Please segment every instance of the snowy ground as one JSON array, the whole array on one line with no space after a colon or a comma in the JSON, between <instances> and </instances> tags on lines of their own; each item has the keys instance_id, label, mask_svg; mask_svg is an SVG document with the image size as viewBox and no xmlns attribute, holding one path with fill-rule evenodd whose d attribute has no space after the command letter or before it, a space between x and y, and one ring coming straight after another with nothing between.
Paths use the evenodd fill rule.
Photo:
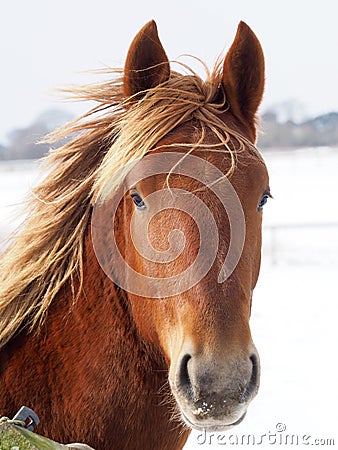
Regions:
<instances>
[{"instance_id":1,"label":"snowy ground","mask_svg":"<svg viewBox=\"0 0 338 450\"><path fill-rule=\"evenodd\" d=\"M337 407L338 395L338 330L338 205L336 197L338 193L338 149L319 148L285 152L266 153L265 158L270 172L271 190L274 197L265 208L264 217L265 224L262 268L259 282L254 294L253 312L251 324L253 336L261 357L262 369L261 388L243 423L225 434L213 434L206 436L193 432L185 448L189 450L201 448L215 449L228 446L269 448L275 446L282 448L309 445L333 447L331 439L338 445ZM28 162L0 162L0 237L5 236L14 225L9 223L9 217L14 215L12 205L18 204L28 189L37 179L36 164Z\"/></svg>"}]
</instances>

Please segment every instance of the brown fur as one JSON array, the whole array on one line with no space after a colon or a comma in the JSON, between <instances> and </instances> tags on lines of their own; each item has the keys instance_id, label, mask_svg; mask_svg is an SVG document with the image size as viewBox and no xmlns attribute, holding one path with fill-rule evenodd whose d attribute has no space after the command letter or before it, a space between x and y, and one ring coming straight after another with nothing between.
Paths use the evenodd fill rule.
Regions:
<instances>
[{"instance_id":1,"label":"brown fur","mask_svg":"<svg viewBox=\"0 0 338 450\"><path fill-rule=\"evenodd\" d=\"M205 83L194 75L186 77L173 72L168 79L167 58L158 38L155 24L151 22L142 29L129 50L123 79L76 91L76 96L97 100L100 105L89 114L97 114L86 123L82 119L57 133L56 138L75 131L82 131L70 143L49 155L48 163L53 169L37 189L30 205L30 216L2 258L0 310L0 413L11 417L23 403L36 410L42 421L37 431L61 442L82 441L99 450L124 449L181 449L190 433L178 414L177 402L185 402L184 393L175 387L175 377L180 365L180 353L189 340L197 356L191 374L192 382L200 383L201 365L209 370L203 375L218 388L224 381L222 373L232 373L226 390L235 401L232 384L247 382L249 376L248 356L254 351L248 324L251 294L258 277L260 257L261 214L257 214L257 203L268 182L265 166L255 147L255 113L261 99L263 88L263 58L257 39L248 27L242 23L221 72L216 69ZM202 190L199 195L215 215L217 223L223 225L218 259L209 274L197 285L180 296L158 300L141 298L123 291L113 284L101 269L94 255L89 228L93 202L103 198L106 202L124 179L126 172L120 171L128 162L135 161L150 151L162 152L164 148L168 151L193 152L211 162L225 174L232 174L231 180L242 203L247 225L245 247L240 261L233 275L223 285L217 285L216 277L225 254L229 231L216 199ZM127 195L119 209L120 241L127 248L129 222L132 204ZM167 233L168 219L150 229L151 238L160 246ZM163 177L157 175L151 183L145 181L138 188L143 196L163 186ZM193 244L196 232L190 221L179 215L175 219ZM199 186L172 175L172 185L198 192ZM154 268L135 254L130 254L139 269L151 274ZM191 260L194 250L192 245L177 263L183 266ZM104 191L105 181L113 179L109 193ZM247 76L252 63L255 76ZM139 77L139 70L150 73L144 77ZM150 51L152 58L143 60Z\"/></svg>"}]
</instances>

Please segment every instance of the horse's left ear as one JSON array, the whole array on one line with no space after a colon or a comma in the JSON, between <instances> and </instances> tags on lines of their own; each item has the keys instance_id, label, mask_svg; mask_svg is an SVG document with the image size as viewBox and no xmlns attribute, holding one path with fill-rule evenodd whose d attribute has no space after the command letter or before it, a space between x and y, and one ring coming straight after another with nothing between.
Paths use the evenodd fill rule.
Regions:
<instances>
[{"instance_id":1,"label":"horse's left ear","mask_svg":"<svg viewBox=\"0 0 338 450\"><path fill-rule=\"evenodd\" d=\"M156 23L152 20L145 25L139 32L134 39L130 47L128 52L124 69L124 76L123 85L125 97L129 97L144 92L168 80L170 75L170 66L167 56L159 39L157 29Z\"/></svg>"},{"instance_id":2,"label":"horse's left ear","mask_svg":"<svg viewBox=\"0 0 338 450\"><path fill-rule=\"evenodd\" d=\"M240 22L235 39L225 59L223 70L223 84L230 108L237 117L243 122L253 127L255 116L263 95L265 75L264 74L264 55L260 44L257 38L251 29L244 22Z\"/></svg>"}]
</instances>

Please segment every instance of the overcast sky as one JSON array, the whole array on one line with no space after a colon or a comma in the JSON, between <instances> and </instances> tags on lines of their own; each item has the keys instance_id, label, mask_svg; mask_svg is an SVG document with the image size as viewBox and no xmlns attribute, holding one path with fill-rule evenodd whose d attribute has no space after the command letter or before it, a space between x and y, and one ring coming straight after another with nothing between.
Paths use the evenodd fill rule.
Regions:
<instances>
[{"instance_id":1,"label":"overcast sky","mask_svg":"<svg viewBox=\"0 0 338 450\"><path fill-rule=\"evenodd\" d=\"M338 109L338 0L332 0L168 0L164 2L160 0L125 1L101 0L90 1L80 0L13 0L0 2L0 44L2 65L0 89L1 106L0 141L4 141L7 132L12 128L26 126L44 109L59 107L74 111L71 105L57 103L51 92L53 88L71 82L79 83L89 81L88 76L80 75L79 71L107 66L122 66L131 40L138 30L150 19L155 19L158 25L160 37L170 59L174 59L182 53L188 53L202 58L211 66L218 55L231 44L239 21L245 20L260 39L266 56L266 74L267 82L262 111L272 105L293 99L298 101L310 115L317 114Z\"/></svg>"}]
</instances>

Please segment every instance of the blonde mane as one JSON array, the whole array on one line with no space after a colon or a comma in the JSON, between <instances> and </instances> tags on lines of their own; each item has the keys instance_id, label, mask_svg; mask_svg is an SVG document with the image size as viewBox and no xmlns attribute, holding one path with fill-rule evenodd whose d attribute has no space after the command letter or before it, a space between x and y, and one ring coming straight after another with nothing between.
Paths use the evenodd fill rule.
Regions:
<instances>
[{"instance_id":1,"label":"blonde mane","mask_svg":"<svg viewBox=\"0 0 338 450\"><path fill-rule=\"evenodd\" d=\"M100 198L110 195L120 184L132 164L144 156L165 136L180 124L192 119L198 122L201 135L199 142L191 149L191 145L177 144L188 148L189 153L197 146L202 148L205 132L212 131L220 143L206 146L215 151L227 151L231 156L231 173L235 166L235 152L247 145L256 152L255 147L242 136L225 125L220 116L227 107L225 96L220 100L220 72L216 66L205 82L195 74L183 75L174 71L168 81L146 93L142 99L126 99L123 94L122 70L113 70L113 81L70 89L72 96L78 99L98 102L97 106L81 117L48 136L48 142L55 142L64 137L74 134L73 139L62 147L51 151L44 162L49 174L33 191L27 207L28 216L23 225L10 239L11 243L0 259L0 348L6 344L20 328L27 327L31 330L42 323L53 300L63 286L68 285L75 301L82 288L84 243L90 221L92 204ZM236 148L230 142L230 137L235 138ZM109 180L109 192L103 191Z\"/></svg>"}]
</instances>

